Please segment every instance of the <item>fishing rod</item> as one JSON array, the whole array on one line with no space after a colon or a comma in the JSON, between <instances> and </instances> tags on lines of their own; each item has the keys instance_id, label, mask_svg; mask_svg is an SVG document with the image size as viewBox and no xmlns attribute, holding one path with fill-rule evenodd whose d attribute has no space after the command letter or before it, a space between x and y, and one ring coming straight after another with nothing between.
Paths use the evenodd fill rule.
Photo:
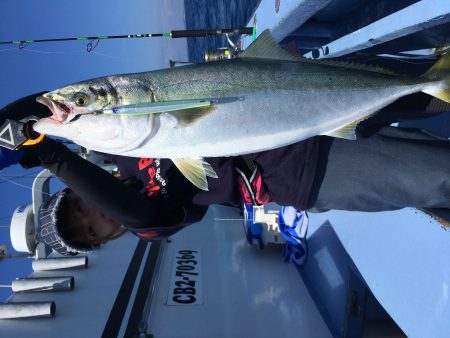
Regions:
<instances>
[{"instance_id":1,"label":"fishing rod","mask_svg":"<svg viewBox=\"0 0 450 338\"><path fill-rule=\"evenodd\" d=\"M90 41L87 46L87 51L90 52L97 46L100 40L123 39L162 37L180 38L201 37L224 35L228 36L229 34L250 35L256 38L256 27L242 27L244 28L221 29L184 30L172 30L172 32L151 34L149 33L123 35L101 36L76 37L64 38L37 39L35 40L21 40L1 41L0 45L11 44L18 45L20 49L24 48L26 44L33 43L59 42L66 41ZM93 41L98 41L94 46L92 43Z\"/></svg>"}]
</instances>

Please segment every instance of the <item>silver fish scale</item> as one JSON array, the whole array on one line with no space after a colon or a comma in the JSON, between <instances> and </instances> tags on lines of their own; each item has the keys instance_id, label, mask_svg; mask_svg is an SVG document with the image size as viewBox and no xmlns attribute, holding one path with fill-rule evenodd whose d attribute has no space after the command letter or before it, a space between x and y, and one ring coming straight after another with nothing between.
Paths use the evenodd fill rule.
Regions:
<instances>
[{"instance_id":1,"label":"silver fish scale","mask_svg":"<svg viewBox=\"0 0 450 338\"><path fill-rule=\"evenodd\" d=\"M419 80L392 76L360 70L349 70L345 68L314 64L308 62L250 61L237 59L224 62L214 62L193 66L180 67L170 70L165 70L141 74L143 78L148 77L155 94L156 100L170 100L184 98L198 98L228 96L238 95L244 92L254 92L262 90L278 90L288 89L312 91L337 88L346 88L354 90L369 87L383 87L390 86L394 87L407 84L417 84Z\"/></svg>"},{"instance_id":2,"label":"silver fish scale","mask_svg":"<svg viewBox=\"0 0 450 338\"><path fill-rule=\"evenodd\" d=\"M79 118L70 128L77 126L77 134L69 133L75 142L95 150L130 156L172 158L186 157L227 156L266 150L289 144L317 135L330 133L346 125L364 118L402 96L419 91L434 84L427 84L424 79L400 77L363 70L351 69L311 62L274 61L253 59L235 59L198 65L180 67L150 72L113 76L108 78L123 103L138 103L152 100L161 101L187 99L211 99L218 100L211 111L205 112L196 109L156 114L151 117L141 116L110 118L100 115L90 119ZM94 121L105 126L110 125L114 139L110 140L95 127ZM53 134L64 137L64 131L54 129Z\"/></svg>"}]
</instances>

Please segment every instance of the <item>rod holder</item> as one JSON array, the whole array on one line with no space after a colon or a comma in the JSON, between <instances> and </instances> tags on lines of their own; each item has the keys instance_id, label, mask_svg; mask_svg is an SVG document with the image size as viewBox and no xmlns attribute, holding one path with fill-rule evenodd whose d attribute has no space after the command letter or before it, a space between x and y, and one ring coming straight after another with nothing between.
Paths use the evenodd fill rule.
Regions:
<instances>
[{"instance_id":1,"label":"rod holder","mask_svg":"<svg viewBox=\"0 0 450 338\"><path fill-rule=\"evenodd\" d=\"M31 292L54 291L66 291L73 290L74 286L74 277L70 276L65 276L61 277L51 277L29 278L25 278L13 280L11 287L13 292Z\"/></svg>"},{"instance_id":2,"label":"rod holder","mask_svg":"<svg viewBox=\"0 0 450 338\"><path fill-rule=\"evenodd\" d=\"M54 302L22 302L18 303L0 303L0 319L10 319L33 318L42 318L53 317L56 310L56 306Z\"/></svg>"},{"instance_id":3,"label":"rod holder","mask_svg":"<svg viewBox=\"0 0 450 338\"><path fill-rule=\"evenodd\" d=\"M48 271L53 270L72 269L76 269L87 268L88 264L88 257L84 256L78 257L69 257L49 258L34 260L32 263L32 269L35 271Z\"/></svg>"}]
</instances>

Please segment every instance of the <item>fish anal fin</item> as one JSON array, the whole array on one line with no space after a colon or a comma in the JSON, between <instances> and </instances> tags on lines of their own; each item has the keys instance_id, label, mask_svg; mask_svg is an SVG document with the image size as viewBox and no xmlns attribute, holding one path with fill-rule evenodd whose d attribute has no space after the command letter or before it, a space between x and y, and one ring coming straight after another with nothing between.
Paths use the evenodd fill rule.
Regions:
<instances>
[{"instance_id":1,"label":"fish anal fin","mask_svg":"<svg viewBox=\"0 0 450 338\"><path fill-rule=\"evenodd\" d=\"M217 178L218 177L216 173L212 167L206 161L201 158L179 158L175 159L171 159L180 172L192 183L201 190L208 191L208 186L207 177Z\"/></svg>"},{"instance_id":2,"label":"fish anal fin","mask_svg":"<svg viewBox=\"0 0 450 338\"><path fill-rule=\"evenodd\" d=\"M353 123L332 131L328 133L324 134L331 137L340 138L351 140L356 140L356 134L355 132L356 124Z\"/></svg>"},{"instance_id":3,"label":"fish anal fin","mask_svg":"<svg viewBox=\"0 0 450 338\"><path fill-rule=\"evenodd\" d=\"M250 46L239 55L239 58L253 58L272 59L277 60L298 61L299 57L296 56L283 49L273 40L270 30L266 29L258 37Z\"/></svg>"},{"instance_id":4,"label":"fish anal fin","mask_svg":"<svg viewBox=\"0 0 450 338\"><path fill-rule=\"evenodd\" d=\"M371 116L370 114L369 116L361 118L339 128L327 133L323 134L324 135L337 138L341 138L351 140L355 140L357 139L356 134L356 126L361 122L365 120Z\"/></svg>"}]
</instances>

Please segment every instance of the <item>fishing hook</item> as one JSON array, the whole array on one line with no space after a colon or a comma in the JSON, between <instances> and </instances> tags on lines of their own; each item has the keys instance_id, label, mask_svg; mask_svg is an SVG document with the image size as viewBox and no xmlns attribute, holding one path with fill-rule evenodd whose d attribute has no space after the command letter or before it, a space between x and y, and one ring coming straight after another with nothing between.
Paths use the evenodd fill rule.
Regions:
<instances>
[{"instance_id":1,"label":"fishing hook","mask_svg":"<svg viewBox=\"0 0 450 338\"><path fill-rule=\"evenodd\" d=\"M27 45L26 43L20 43L18 46L19 51L20 49L24 49Z\"/></svg>"},{"instance_id":2,"label":"fishing hook","mask_svg":"<svg viewBox=\"0 0 450 338\"><path fill-rule=\"evenodd\" d=\"M87 52L90 52L94 50L98 45L100 41L99 39L93 39L95 40L91 40L86 46Z\"/></svg>"}]
</instances>

